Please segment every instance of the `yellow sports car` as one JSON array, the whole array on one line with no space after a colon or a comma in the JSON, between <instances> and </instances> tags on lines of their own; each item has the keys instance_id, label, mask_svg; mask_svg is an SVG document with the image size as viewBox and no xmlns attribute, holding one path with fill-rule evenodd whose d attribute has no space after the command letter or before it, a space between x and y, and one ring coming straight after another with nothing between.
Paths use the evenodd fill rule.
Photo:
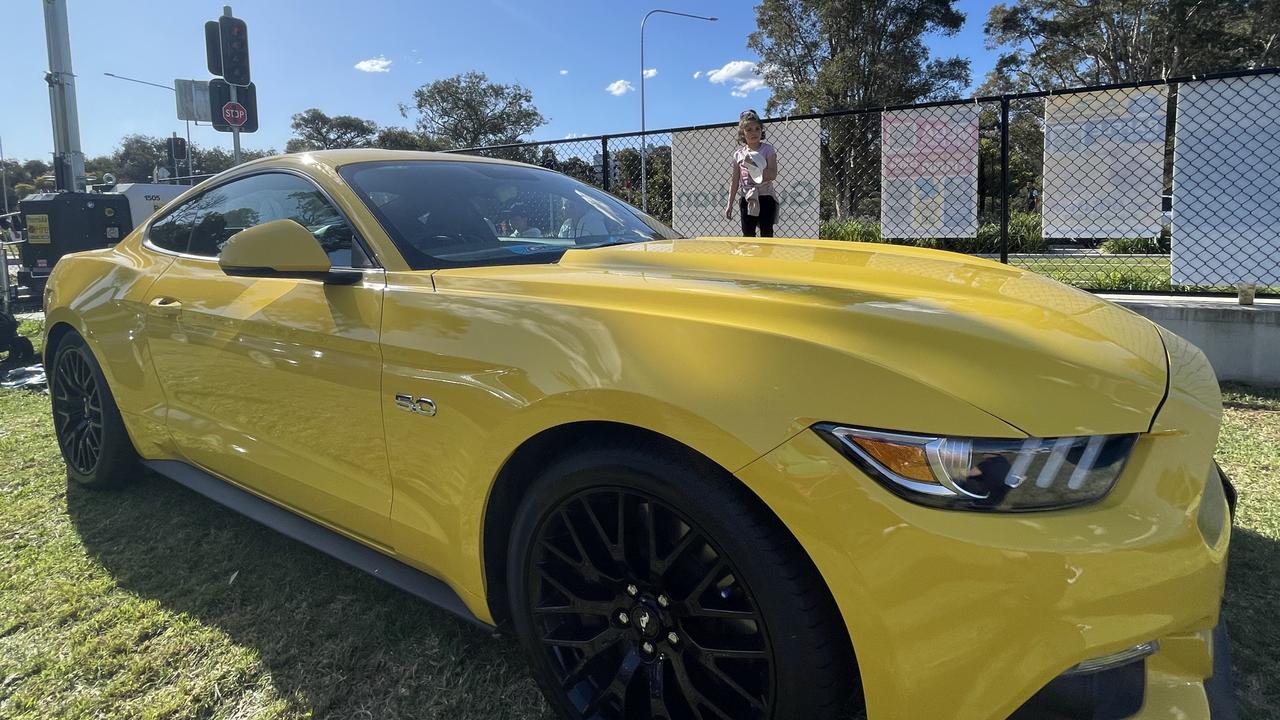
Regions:
<instances>
[{"instance_id":1,"label":"yellow sports car","mask_svg":"<svg viewBox=\"0 0 1280 720\"><path fill-rule=\"evenodd\" d=\"M47 357L56 432L72 480L107 487L143 465L482 625L515 633L554 711L570 719L815 720L865 710L871 720L1046 718L1223 718L1232 712L1225 637L1218 623L1234 493L1212 459L1222 410L1215 376L1199 350L1129 311L1026 271L977 258L913 248L808 240L685 238L607 194L541 167L452 155L355 149L282 156L245 164L190 189L113 248L66 257L47 285Z\"/></svg>"}]
</instances>

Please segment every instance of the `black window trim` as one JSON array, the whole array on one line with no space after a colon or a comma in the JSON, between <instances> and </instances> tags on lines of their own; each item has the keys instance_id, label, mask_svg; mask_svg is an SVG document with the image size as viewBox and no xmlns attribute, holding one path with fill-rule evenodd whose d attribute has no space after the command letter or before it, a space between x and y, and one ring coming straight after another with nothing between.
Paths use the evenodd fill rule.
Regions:
<instances>
[{"instance_id":1,"label":"black window trim","mask_svg":"<svg viewBox=\"0 0 1280 720\"><path fill-rule=\"evenodd\" d=\"M360 234L348 215L326 190L304 173L292 168L267 167L236 174L219 180L184 199L170 211L149 220L143 234L143 244L147 249L170 256L194 260L217 261L217 256L200 255L178 252L162 248L151 242L150 234L153 225L171 217L183 207L214 190L237 181L268 174L285 174L298 177L318 191L352 230L353 243L358 243L364 254L372 263L371 267L336 266L340 269L367 270L384 270L383 266Z\"/></svg>"}]
</instances>

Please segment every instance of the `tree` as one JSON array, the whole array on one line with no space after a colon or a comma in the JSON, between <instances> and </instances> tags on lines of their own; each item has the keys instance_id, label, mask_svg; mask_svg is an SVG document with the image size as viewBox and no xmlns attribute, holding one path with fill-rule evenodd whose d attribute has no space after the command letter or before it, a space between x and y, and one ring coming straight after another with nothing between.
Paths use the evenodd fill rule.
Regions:
<instances>
[{"instance_id":1,"label":"tree","mask_svg":"<svg viewBox=\"0 0 1280 720\"><path fill-rule=\"evenodd\" d=\"M467 148L516 143L525 135L548 122L533 104L531 92L517 83L506 85L489 82L486 75L480 72L468 72L420 86L413 94L414 106L418 112L417 127L422 134L447 148ZM409 107L402 105L401 112L407 117Z\"/></svg>"},{"instance_id":2,"label":"tree","mask_svg":"<svg viewBox=\"0 0 1280 720\"><path fill-rule=\"evenodd\" d=\"M110 157L109 169L121 183L136 182L150 182L155 167L165 165L167 156L167 141L161 138L139 134L131 134L124 137L115 151Z\"/></svg>"},{"instance_id":3,"label":"tree","mask_svg":"<svg viewBox=\"0 0 1280 720\"><path fill-rule=\"evenodd\" d=\"M985 27L988 47L1005 49L982 90L998 92L1139 81L1266 65L1280 59L1280 3L1270 0L1096 0L1084 4L1069 0L1016 0L1012 5L1000 4L991 9Z\"/></svg>"},{"instance_id":4,"label":"tree","mask_svg":"<svg viewBox=\"0 0 1280 720\"><path fill-rule=\"evenodd\" d=\"M192 156L197 172L202 175L209 175L218 173L234 167L232 151L219 147L206 147L198 146L191 149ZM277 154L276 149L242 149L241 155L243 163L249 161Z\"/></svg>"},{"instance_id":5,"label":"tree","mask_svg":"<svg viewBox=\"0 0 1280 720\"><path fill-rule=\"evenodd\" d=\"M404 150L433 151L444 149L440 143L406 128L392 127L381 128L371 146L385 149Z\"/></svg>"},{"instance_id":6,"label":"tree","mask_svg":"<svg viewBox=\"0 0 1280 720\"><path fill-rule=\"evenodd\" d=\"M761 55L760 74L773 93L766 106L766 112L809 113L955 98L969 83L969 61L960 57L932 59L923 39L928 35L953 35L962 27L965 16L954 8L954 0L885 0L881 2L849 2L845 0L763 0L756 8L758 30L749 35L748 46ZM821 161L824 187L832 189L824 197L837 217L846 217L879 191L879 120L873 113L825 119Z\"/></svg>"},{"instance_id":7,"label":"tree","mask_svg":"<svg viewBox=\"0 0 1280 720\"><path fill-rule=\"evenodd\" d=\"M366 147L372 143L379 129L375 122L349 115L329 116L317 108L311 108L292 116L291 128L296 135L286 143L286 152Z\"/></svg>"},{"instance_id":8,"label":"tree","mask_svg":"<svg viewBox=\"0 0 1280 720\"><path fill-rule=\"evenodd\" d=\"M560 163L554 149L550 146L544 146L539 157L537 165L555 171L560 170Z\"/></svg>"},{"instance_id":9,"label":"tree","mask_svg":"<svg viewBox=\"0 0 1280 720\"><path fill-rule=\"evenodd\" d=\"M953 35L963 26L964 16L953 7L955 0L886 0L882 2L848 2L844 0L765 0L756 8L758 29L749 36L748 46L760 54L762 77L773 93L765 108L769 114L781 111L800 113L831 111L956 97L969 83L969 61L959 57L931 59L924 39L927 34Z\"/></svg>"},{"instance_id":10,"label":"tree","mask_svg":"<svg viewBox=\"0 0 1280 720\"><path fill-rule=\"evenodd\" d=\"M594 166L585 160L576 156L572 156L564 160L561 165L560 172L583 182L594 185L598 184L596 180L596 174Z\"/></svg>"}]
</instances>

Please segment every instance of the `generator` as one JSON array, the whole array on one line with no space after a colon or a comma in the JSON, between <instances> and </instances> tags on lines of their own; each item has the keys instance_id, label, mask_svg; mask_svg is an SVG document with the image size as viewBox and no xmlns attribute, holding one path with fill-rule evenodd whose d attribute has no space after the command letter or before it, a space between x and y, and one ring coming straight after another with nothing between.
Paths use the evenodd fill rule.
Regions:
<instances>
[{"instance_id":1,"label":"generator","mask_svg":"<svg viewBox=\"0 0 1280 720\"><path fill-rule=\"evenodd\" d=\"M19 285L26 285L37 298L42 294L44 285L58 260L65 255L76 252L107 247L119 242L133 227L129 201L123 196L111 193L54 192L29 195L18 203L26 231L26 242L20 245Z\"/></svg>"}]
</instances>

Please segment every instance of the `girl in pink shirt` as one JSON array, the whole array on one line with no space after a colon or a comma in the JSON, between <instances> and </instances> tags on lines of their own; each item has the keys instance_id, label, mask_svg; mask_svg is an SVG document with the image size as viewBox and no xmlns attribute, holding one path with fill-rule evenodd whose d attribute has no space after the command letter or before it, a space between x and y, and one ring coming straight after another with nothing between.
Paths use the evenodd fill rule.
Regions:
<instances>
[{"instance_id":1,"label":"girl in pink shirt","mask_svg":"<svg viewBox=\"0 0 1280 720\"><path fill-rule=\"evenodd\" d=\"M755 237L757 228L761 237L773 237L778 204L771 184L777 175L777 157L775 148L764 140L764 128L755 110L748 110L741 113L738 126L738 147L734 152L727 203L724 212L726 219L732 219L735 196L738 200L743 237Z\"/></svg>"}]
</instances>

